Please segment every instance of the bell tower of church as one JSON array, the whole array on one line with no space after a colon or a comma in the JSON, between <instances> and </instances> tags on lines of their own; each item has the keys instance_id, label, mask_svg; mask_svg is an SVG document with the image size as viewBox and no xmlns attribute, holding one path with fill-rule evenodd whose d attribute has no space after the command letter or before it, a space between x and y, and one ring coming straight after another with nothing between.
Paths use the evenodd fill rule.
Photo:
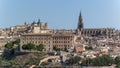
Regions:
<instances>
[{"instance_id":1,"label":"bell tower of church","mask_svg":"<svg viewBox=\"0 0 120 68\"><path fill-rule=\"evenodd\" d=\"M84 29L83 23L83 19L82 18L81 11L79 17L78 22L78 26L77 28L80 32L83 27Z\"/></svg>"}]
</instances>

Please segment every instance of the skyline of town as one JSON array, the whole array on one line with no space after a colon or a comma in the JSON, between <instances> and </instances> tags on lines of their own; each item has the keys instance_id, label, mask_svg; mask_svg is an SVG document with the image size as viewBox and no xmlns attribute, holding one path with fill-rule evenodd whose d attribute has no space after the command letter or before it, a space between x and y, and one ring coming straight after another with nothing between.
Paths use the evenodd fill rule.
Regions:
<instances>
[{"instance_id":1,"label":"skyline of town","mask_svg":"<svg viewBox=\"0 0 120 68\"><path fill-rule=\"evenodd\" d=\"M46 68L48 68L52 66L54 67L58 67L63 68L61 67L65 66L65 68L72 65L72 68L78 68L88 66L88 67L92 65L96 67L103 66L107 66L107 68L111 67L114 68L119 66L119 63L115 63L120 61L116 61L114 62L115 59L120 56L120 31L112 28L88 28L84 27L85 23L84 25L82 14L80 12L78 19L78 23L76 24L77 26L75 30L67 29L69 30L57 29L50 29L48 28L49 24L46 22L42 22L41 24L40 18L37 22L33 22L30 24L25 23L22 25L18 25L8 28L4 29L0 29L0 37L1 55L3 56L1 60L1 65L8 66L9 64L13 67L14 65L20 67L22 64L23 66L21 67L26 67L28 64L31 68L39 66L43 68L47 66L50 66ZM25 60L24 63L20 60ZM9 58L9 62L4 60L8 60ZM2 63L5 62L6 62L6 64ZM106 62L103 61L107 61L107 65ZM10 64L12 63L14 63L15 64ZM88 62L89 59L89 64ZM95 62L92 61L94 60Z\"/></svg>"},{"instance_id":2,"label":"skyline of town","mask_svg":"<svg viewBox=\"0 0 120 68\"><path fill-rule=\"evenodd\" d=\"M111 28L120 29L119 25L120 19L119 21L120 16L119 11L119 5L120 1L118 0L115 1L111 0L107 1L109 0L103 1L105 0L98 1L92 0L87 2L82 0L72 1L62 1L64 0L58 1L47 1L49 0L41 1L37 0L33 2L32 0L26 1L22 1L24 0L19 1L11 0L13 1L5 0L1 0L0 3L0 10L1 8L0 15L0 28L5 28L10 26L21 25L25 23L23 22L32 23L33 21L37 21L39 19L43 22L48 22L50 30L51 29L76 29L76 25L78 22L78 18L80 11L82 12L83 20L84 23L86 28Z\"/></svg>"},{"instance_id":3,"label":"skyline of town","mask_svg":"<svg viewBox=\"0 0 120 68\"><path fill-rule=\"evenodd\" d=\"M0 0L0 54L0 68L2 67L19 68L120 68L120 22L120 12L120 0L66 0L15 0Z\"/></svg>"}]
</instances>

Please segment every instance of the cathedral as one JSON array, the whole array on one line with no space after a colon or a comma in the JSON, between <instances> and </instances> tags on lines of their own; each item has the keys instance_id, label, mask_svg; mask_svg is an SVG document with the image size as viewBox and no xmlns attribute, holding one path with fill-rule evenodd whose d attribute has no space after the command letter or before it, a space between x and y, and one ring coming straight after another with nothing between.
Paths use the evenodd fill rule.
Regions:
<instances>
[{"instance_id":1,"label":"cathedral","mask_svg":"<svg viewBox=\"0 0 120 68\"><path fill-rule=\"evenodd\" d=\"M82 15L80 11L79 19L78 20L77 33L82 35L85 36L105 36L112 37L114 34L114 30L116 29L110 28L84 28L84 25Z\"/></svg>"}]
</instances>

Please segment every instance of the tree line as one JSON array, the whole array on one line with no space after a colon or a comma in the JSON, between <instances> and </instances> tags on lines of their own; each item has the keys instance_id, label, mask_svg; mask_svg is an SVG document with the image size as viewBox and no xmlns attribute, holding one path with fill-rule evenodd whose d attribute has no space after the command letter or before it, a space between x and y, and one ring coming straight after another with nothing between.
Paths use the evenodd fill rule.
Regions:
<instances>
[{"instance_id":1,"label":"tree line","mask_svg":"<svg viewBox=\"0 0 120 68\"><path fill-rule=\"evenodd\" d=\"M78 56L71 57L70 59L66 60L67 64L71 65L75 65L88 66L111 66L112 64L116 64L116 68L120 68L120 56L118 56L115 58L112 57L108 55L104 55L94 58L81 58Z\"/></svg>"},{"instance_id":2,"label":"tree line","mask_svg":"<svg viewBox=\"0 0 120 68\"><path fill-rule=\"evenodd\" d=\"M27 50L35 50L42 51L44 49L45 45L43 44L36 45L31 43L27 43L29 44L24 44L22 47L22 49Z\"/></svg>"}]
</instances>

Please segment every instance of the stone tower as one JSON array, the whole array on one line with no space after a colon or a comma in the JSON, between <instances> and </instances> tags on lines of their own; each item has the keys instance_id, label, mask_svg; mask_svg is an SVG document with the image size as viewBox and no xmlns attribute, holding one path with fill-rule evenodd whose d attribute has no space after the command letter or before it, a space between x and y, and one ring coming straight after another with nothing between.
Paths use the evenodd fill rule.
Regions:
<instances>
[{"instance_id":1,"label":"stone tower","mask_svg":"<svg viewBox=\"0 0 120 68\"><path fill-rule=\"evenodd\" d=\"M48 23L46 21L45 25L45 29L48 29Z\"/></svg>"},{"instance_id":2,"label":"stone tower","mask_svg":"<svg viewBox=\"0 0 120 68\"><path fill-rule=\"evenodd\" d=\"M78 28L80 32L83 27L84 29L83 25L83 21L82 16L80 11L80 13L78 21L78 25L77 30Z\"/></svg>"},{"instance_id":3,"label":"stone tower","mask_svg":"<svg viewBox=\"0 0 120 68\"><path fill-rule=\"evenodd\" d=\"M37 24L40 25L41 21L40 23L40 19L39 18Z\"/></svg>"}]
</instances>

